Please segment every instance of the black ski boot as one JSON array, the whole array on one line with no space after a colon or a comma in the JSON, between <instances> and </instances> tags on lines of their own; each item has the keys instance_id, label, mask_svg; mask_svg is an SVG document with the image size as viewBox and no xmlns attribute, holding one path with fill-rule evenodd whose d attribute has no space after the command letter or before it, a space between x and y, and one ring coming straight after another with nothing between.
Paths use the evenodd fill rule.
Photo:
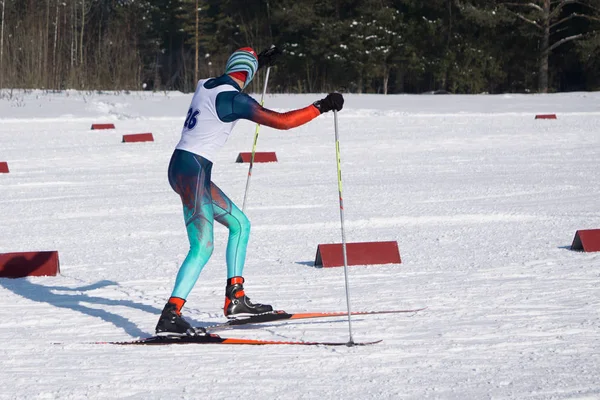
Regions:
<instances>
[{"instance_id":1,"label":"black ski boot","mask_svg":"<svg viewBox=\"0 0 600 400\"><path fill-rule=\"evenodd\" d=\"M232 318L245 317L258 314L268 313L274 311L271 305L253 304L245 294L243 286L244 281L244 277L234 277L229 279L228 278L225 296L224 315L228 318Z\"/></svg>"},{"instance_id":2,"label":"black ski boot","mask_svg":"<svg viewBox=\"0 0 600 400\"><path fill-rule=\"evenodd\" d=\"M194 328L185 320L177 310L177 305L169 302L165 305L155 329L157 336L182 336L205 335L207 331L203 328Z\"/></svg>"}]
</instances>

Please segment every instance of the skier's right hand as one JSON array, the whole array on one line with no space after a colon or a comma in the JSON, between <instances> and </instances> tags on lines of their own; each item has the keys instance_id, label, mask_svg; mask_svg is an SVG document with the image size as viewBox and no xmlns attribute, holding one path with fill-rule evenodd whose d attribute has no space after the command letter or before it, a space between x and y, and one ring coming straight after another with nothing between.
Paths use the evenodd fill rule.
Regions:
<instances>
[{"instance_id":1,"label":"skier's right hand","mask_svg":"<svg viewBox=\"0 0 600 400\"><path fill-rule=\"evenodd\" d=\"M332 110L339 111L343 108L344 100L342 94L335 92L329 94L324 98L312 104L319 110L321 114Z\"/></svg>"}]
</instances>

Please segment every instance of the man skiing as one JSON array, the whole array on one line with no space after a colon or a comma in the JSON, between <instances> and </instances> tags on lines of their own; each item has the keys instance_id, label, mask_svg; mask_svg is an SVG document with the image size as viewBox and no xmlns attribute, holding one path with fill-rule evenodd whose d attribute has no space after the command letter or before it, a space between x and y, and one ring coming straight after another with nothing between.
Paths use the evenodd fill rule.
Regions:
<instances>
[{"instance_id":1,"label":"man skiing","mask_svg":"<svg viewBox=\"0 0 600 400\"><path fill-rule=\"evenodd\" d=\"M264 108L255 100L243 92L260 68L271 65L279 52L275 46L257 55L252 48L246 47L234 51L229 58L222 76L199 81L186 116L180 140L175 149L169 164L168 175L170 185L181 198L190 249L178 272L173 291L162 312L156 327L156 335L186 335L202 333L192 327L181 315L181 309L213 251L213 223L217 221L228 228L229 234L226 251L227 279L225 294L224 314L229 318L259 314L274 311L271 305L252 303L245 294L243 272L250 231L250 222L244 213L211 181L212 161L215 155L224 145L238 120L245 119L277 129L289 129L305 124L325 112L342 109L344 100L340 93L332 93L306 107L284 113L280 113Z\"/></svg>"}]
</instances>

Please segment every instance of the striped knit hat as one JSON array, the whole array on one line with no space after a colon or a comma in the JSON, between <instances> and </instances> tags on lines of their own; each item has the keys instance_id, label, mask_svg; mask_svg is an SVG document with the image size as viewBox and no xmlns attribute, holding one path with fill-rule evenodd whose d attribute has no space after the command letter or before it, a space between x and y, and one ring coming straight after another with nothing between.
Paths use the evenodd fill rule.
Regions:
<instances>
[{"instance_id":1,"label":"striped knit hat","mask_svg":"<svg viewBox=\"0 0 600 400\"><path fill-rule=\"evenodd\" d=\"M249 47L245 47L239 49L232 53L227 62L225 70L225 74L230 74L238 72L245 73L246 76L243 88L245 88L252 80L258 68L258 60L255 51Z\"/></svg>"}]
</instances>

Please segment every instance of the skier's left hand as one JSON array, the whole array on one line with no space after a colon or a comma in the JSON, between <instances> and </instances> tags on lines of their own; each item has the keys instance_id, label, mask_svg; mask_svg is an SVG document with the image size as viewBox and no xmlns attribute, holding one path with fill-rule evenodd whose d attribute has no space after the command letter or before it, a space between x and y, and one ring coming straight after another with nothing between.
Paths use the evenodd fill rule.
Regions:
<instances>
[{"instance_id":1,"label":"skier's left hand","mask_svg":"<svg viewBox=\"0 0 600 400\"><path fill-rule=\"evenodd\" d=\"M269 48L264 50L258 54L258 64L259 64L258 68L260 69L265 66L269 67L273 66L276 62L277 58L282 54L281 50L274 45Z\"/></svg>"}]
</instances>

